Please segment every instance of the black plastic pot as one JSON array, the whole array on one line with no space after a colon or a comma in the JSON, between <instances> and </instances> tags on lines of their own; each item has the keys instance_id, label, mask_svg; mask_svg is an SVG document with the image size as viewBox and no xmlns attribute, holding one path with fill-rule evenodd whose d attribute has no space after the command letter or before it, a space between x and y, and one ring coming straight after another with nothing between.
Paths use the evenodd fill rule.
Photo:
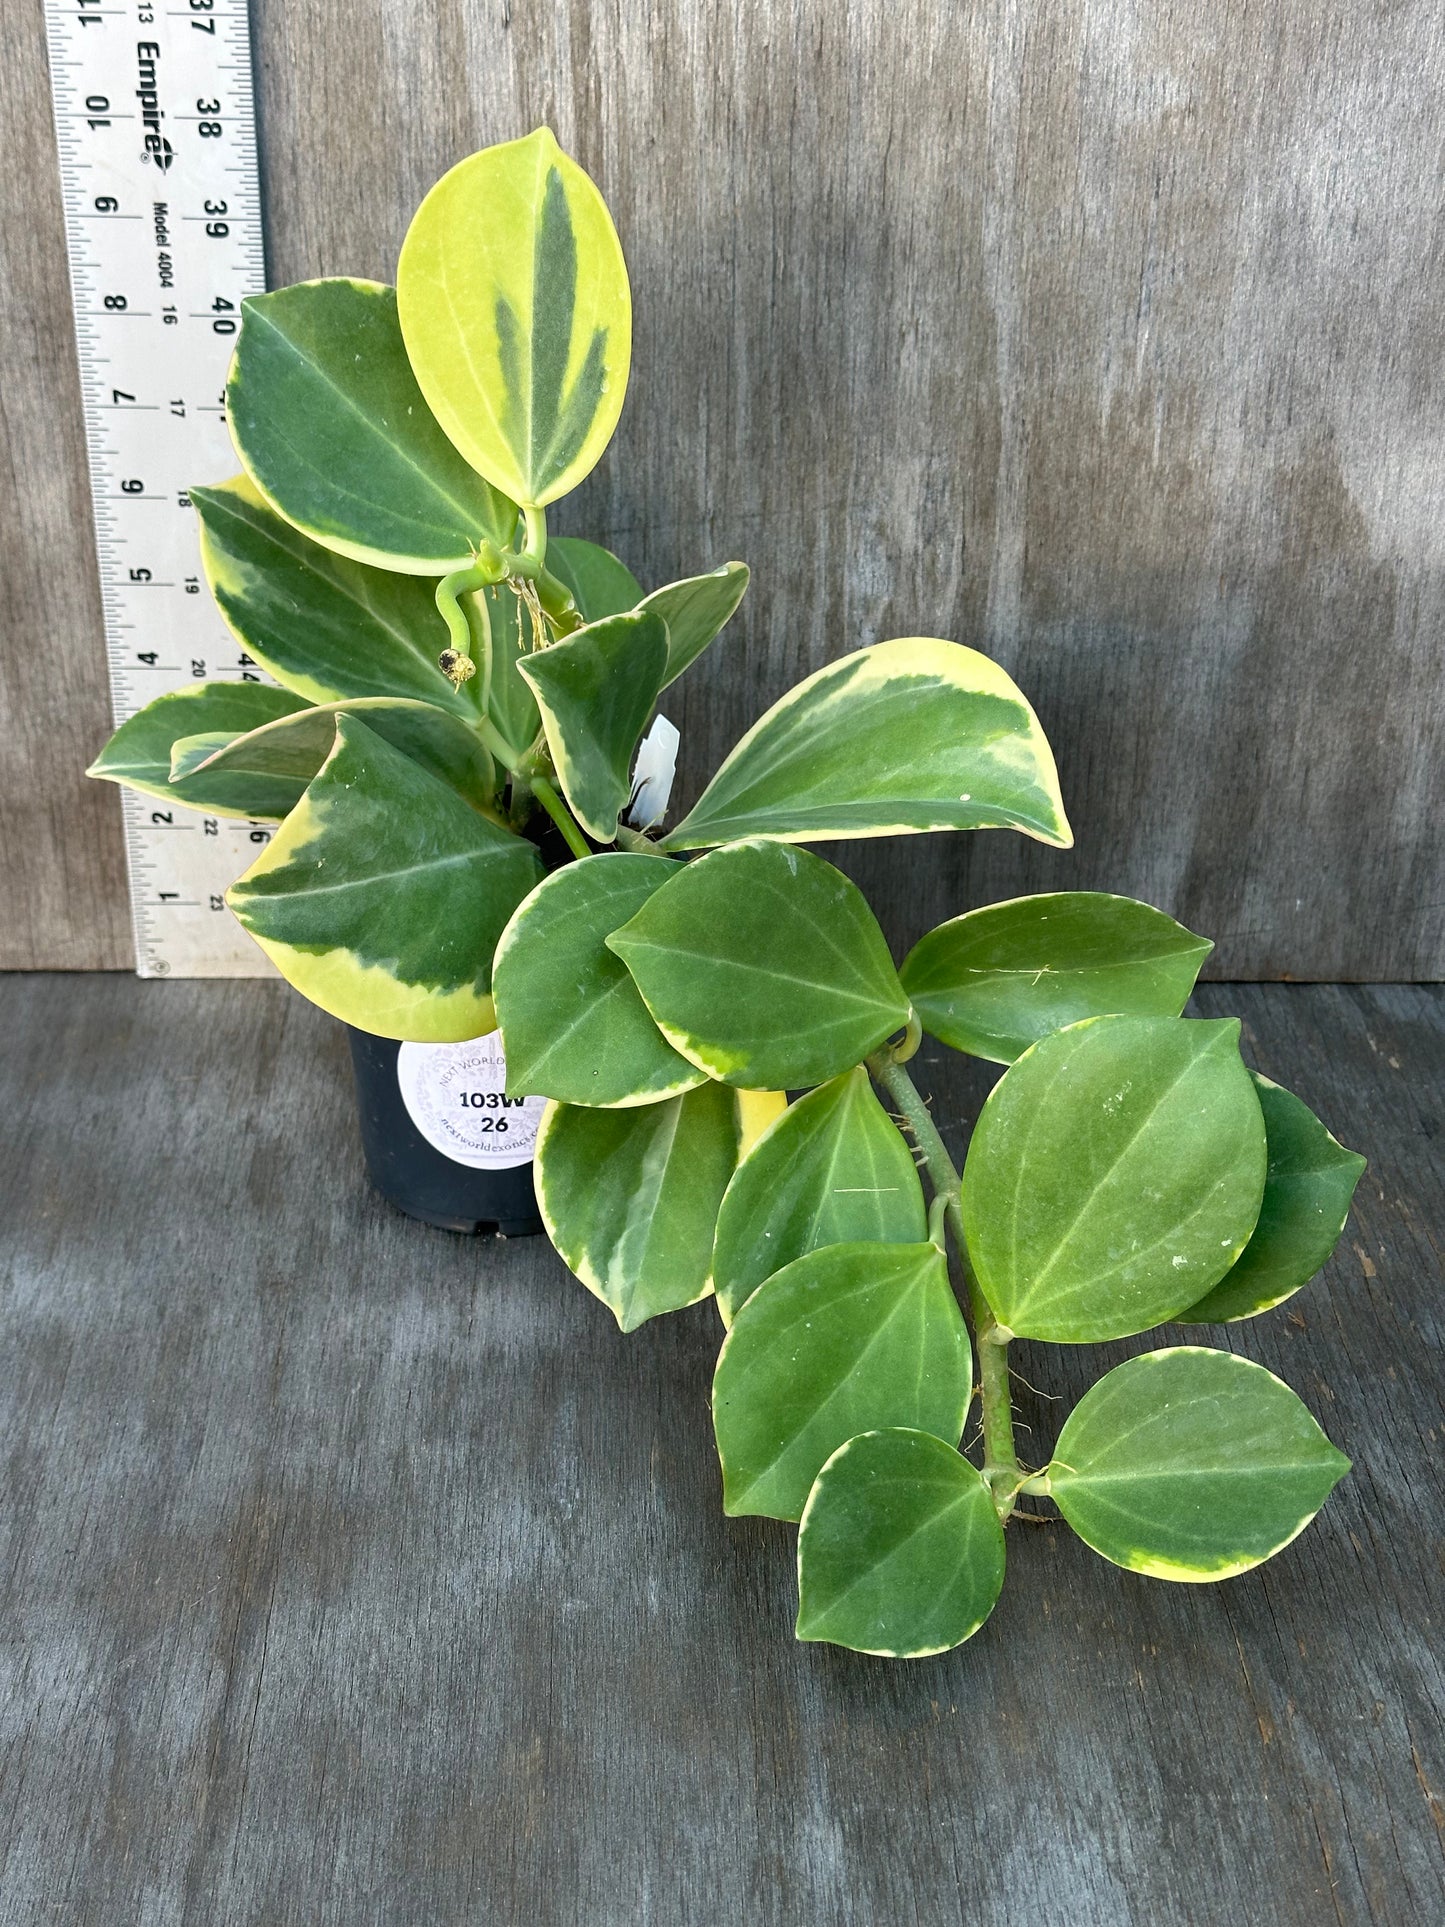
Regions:
<instances>
[{"instance_id":1,"label":"black plastic pot","mask_svg":"<svg viewBox=\"0 0 1445 1927\"><path fill-rule=\"evenodd\" d=\"M531 1147L541 1102L503 1098L495 1038L479 1039L475 1046L405 1046L348 1027L363 1146L370 1177L381 1194L402 1211L432 1225L463 1233L493 1232L512 1238L542 1231L535 1198Z\"/></svg>"}]
</instances>

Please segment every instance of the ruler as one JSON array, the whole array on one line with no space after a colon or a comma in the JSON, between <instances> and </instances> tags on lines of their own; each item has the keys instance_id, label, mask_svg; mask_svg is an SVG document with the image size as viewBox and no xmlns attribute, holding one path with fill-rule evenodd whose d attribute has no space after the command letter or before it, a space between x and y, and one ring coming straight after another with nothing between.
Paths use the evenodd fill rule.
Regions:
<instances>
[{"instance_id":1,"label":"ruler","mask_svg":"<svg viewBox=\"0 0 1445 1927\"><path fill-rule=\"evenodd\" d=\"M224 480L239 468L226 429L223 389L244 297L265 288L247 0L46 0L45 14L113 706L118 724L158 694L199 680L267 680L226 628L202 580L189 483ZM223 892L269 838L271 826L209 817L125 791L123 801L138 972L142 977L271 975L271 967L224 909Z\"/></svg>"}]
</instances>

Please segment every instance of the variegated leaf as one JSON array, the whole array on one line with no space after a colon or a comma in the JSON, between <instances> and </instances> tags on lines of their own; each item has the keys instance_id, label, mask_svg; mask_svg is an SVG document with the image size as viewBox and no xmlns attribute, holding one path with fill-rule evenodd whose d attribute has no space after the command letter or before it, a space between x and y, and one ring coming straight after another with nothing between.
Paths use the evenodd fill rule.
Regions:
<instances>
[{"instance_id":1,"label":"variegated leaf","mask_svg":"<svg viewBox=\"0 0 1445 1927\"><path fill-rule=\"evenodd\" d=\"M972 1394L971 1344L940 1247L926 1242L903 1244L841 1243L813 1251L788 1264L757 1288L738 1312L718 1359L711 1398L727 1513L799 1519L819 1469L832 1453L857 1433L879 1426L915 1426L958 1446Z\"/></svg>"},{"instance_id":2,"label":"variegated leaf","mask_svg":"<svg viewBox=\"0 0 1445 1927\"><path fill-rule=\"evenodd\" d=\"M706 1075L677 1054L660 1034L622 960L606 947L606 938L667 881L675 866L667 860L644 854L609 852L563 865L520 905L499 942L494 969L495 999L507 1057L509 1091L604 1108L649 1104L704 1083Z\"/></svg>"},{"instance_id":3,"label":"variegated leaf","mask_svg":"<svg viewBox=\"0 0 1445 1927\"><path fill-rule=\"evenodd\" d=\"M172 774L173 747L177 740L205 732L215 741L225 740L306 711L306 705L289 692L256 682L197 683L156 698L117 729L87 772L171 803L225 817L273 819L283 818L299 799L300 789L292 778L272 773L224 771L198 776L188 769Z\"/></svg>"},{"instance_id":4,"label":"variegated leaf","mask_svg":"<svg viewBox=\"0 0 1445 1927\"><path fill-rule=\"evenodd\" d=\"M1136 1357L1106 1373L1080 1400L1063 1426L1047 1475L1047 1489L1070 1525L1094 1550L1121 1567L1157 1578L1196 1583L1227 1579L1258 1565L1288 1544L1314 1516L1351 1464L1329 1441L1295 1393L1261 1366L1232 1354L1195 1347L1177 1347Z\"/></svg>"},{"instance_id":5,"label":"variegated leaf","mask_svg":"<svg viewBox=\"0 0 1445 1927\"><path fill-rule=\"evenodd\" d=\"M856 885L812 853L763 842L731 845L684 866L606 941L628 966L656 1023L674 1048L717 1080L748 1088L800 1088L825 1082L858 1063L908 1021L909 1009L881 931Z\"/></svg>"},{"instance_id":6,"label":"variegated leaf","mask_svg":"<svg viewBox=\"0 0 1445 1927\"><path fill-rule=\"evenodd\" d=\"M640 602L640 608L660 615L667 624L669 649L664 687L674 682L711 643L737 610L749 583L750 573L745 564L730 562L707 574L683 579L656 590Z\"/></svg>"},{"instance_id":7,"label":"variegated leaf","mask_svg":"<svg viewBox=\"0 0 1445 1927\"><path fill-rule=\"evenodd\" d=\"M436 417L467 461L506 495L528 506L547 504L576 486L595 465L612 435L623 403L630 361L632 302L621 247L604 201L587 174L562 152L550 130L542 128L523 139L487 148L454 166L429 192L409 227L397 268L400 322L415 375Z\"/></svg>"},{"instance_id":8,"label":"variegated leaf","mask_svg":"<svg viewBox=\"0 0 1445 1927\"><path fill-rule=\"evenodd\" d=\"M660 688L667 661L667 632L659 616L637 612L597 622L519 660L518 668L536 697L558 778L580 823L598 842L611 843L616 836L619 816L630 796L633 757Z\"/></svg>"},{"instance_id":9,"label":"variegated leaf","mask_svg":"<svg viewBox=\"0 0 1445 1927\"><path fill-rule=\"evenodd\" d=\"M757 1286L784 1266L815 1249L846 1242L921 1243L926 1235L926 1208L912 1152L873 1091L866 1069L860 1066L810 1092L789 1107L742 1160L725 1197L719 1217L714 1256L715 1288L723 1321L729 1324Z\"/></svg>"},{"instance_id":10,"label":"variegated leaf","mask_svg":"<svg viewBox=\"0 0 1445 1927\"><path fill-rule=\"evenodd\" d=\"M490 804L496 789L494 764L475 732L459 717L428 703L387 698L364 698L303 709L240 735L219 738L200 734L180 739L172 749L172 776L240 774L293 782L298 799L334 747L338 715L351 715L479 808Z\"/></svg>"},{"instance_id":11,"label":"variegated leaf","mask_svg":"<svg viewBox=\"0 0 1445 1927\"><path fill-rule=\"evenodd\" d=\"M694 1090L646 1106L609 1110L553 1103L544 1114L535 1153L538 1204L554 1247L580 1281L612 1311L623 1331L704 1297L711 1289L711 1250L718 1206L739 1154L741 1130L739 1094L707 1081Z\"/></svg>"},{"instance_id":12,"label":"variegated leaf","mask_svg":"<svg viewBox=\"0 0 1445 1927\"><path fill-rule=\"evenodd\" d=\"M663 842L680 851L751 837L800 842L948 829L1013 828L1045 843L1067 848L1072 843L1051 750L1031 706L1002 668L975 651L941 639L915 638L882 642L828 665L791 690L742 738L683 822Z\"/></svg>"},{"instance_id":13,"label":"variegated leaf","mask_svg":"<svg viewBox=\"0 0 1445 1927\"><path fill-rule=\"evenodd\" d=\"M458 692L439 669L437 658L447 639L429 583L353 561L309 539L264 501L247 478L241 477L216 488L194 488L192 498L201 519L201 561L219 609L244 649L284 685L313 704L373 695L422 700L471 719L478 712L465 687Z\"/></svg>"},{"instance_id":14,"label":"variegated leaf","mask_svg":"<svg viewBox=\"0 0 1445 1927\"><path fill-rule=\"evenodd\" d=\"M513 910L544 874L535 846L500 828L350 714L337 716L335 748L264 854L227 894L228 905L290 983L321 1008L365 1031L422 1042L464 1041L494 1028L490 973L496 943Z\"/></svg>"},{"instance_id":15,"label":"variegated leaf","mask_svg":"<svg viewBox=\"0 0 1445 1927\"><path fill-rule=\"evenodd\" d=\"M899 975L925 1029L955 1049L998 1062L1011 1062L1041 1037L1088 1017L1115 1013L1179 1016L1212 945L1148 904L1103 892L1064 892L1009 900L972 910L926 933L906 959Z\"/></svg>"},{"instance_id":16,"label":"variegated leaf","mask_svg":"<svg viewBox=\"0 0 1445 1927\"><path fill-rule=\"evenodd\" d=\"M340 278L303 283L248 299L227 389L228 420L239 457L256 486L284 517L319 543L345 556L392 570L435 577L468 565L480 540L510 544L517 521L516 505L471 471L427 409L402 342L395 290L377 283Z\"/></svg>"},{"instance_id":17,"label":"variegated leaf","mask_svg":"<svg viewBox=\"0 0 1445 1927\"><path fill-rule=\"evenodd\" d=\"M863 1433L841 1446L820 1470L802 1517L798 1548L799 1608L795 1635L802 1641L822 1641L883 1658L923 1658L949 1650L971 1637L991 1612L1001 1591L1005 1566L1004 1535L989 1488L973 1465L941 1439L915 1428L886 1428Z\"/></svg>"}]
</instances>

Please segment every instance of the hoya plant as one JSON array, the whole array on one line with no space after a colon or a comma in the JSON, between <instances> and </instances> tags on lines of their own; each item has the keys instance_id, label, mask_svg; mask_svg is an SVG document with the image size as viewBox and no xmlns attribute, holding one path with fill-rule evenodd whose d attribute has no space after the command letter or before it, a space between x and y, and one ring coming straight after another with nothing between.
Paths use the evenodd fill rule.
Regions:
<instances>
[{"instance_id":1,"label":"hoya plant","mask_svg":"<svg viewBox=\"0 0 1445 1927\"><path fill-rule=\"evenodd\" d=\"M1062 848L1072 843L1052 753L1030 704L1000 666L952 640L875 642L812 674L759 719L672 828L637 758L662 693L720 633L747 585L738 562L646 594L615 556L580 539L548 538L545 512L598 462L619 416L630 360L630 298L621 249L599 192L545 130L462 161L428 194L404 239L395 289L345 279L307 283L247 303L227 399L242 476L195 492L207 580L247 659L275 677L165 695L117 731L94 771L176 802L280 825L228 902L297 989L358 1028L418 1042L467 1041L500 1026L510 1094L547 1098L535 1154L538 1203L556 1251L626 1330L712 1296L724 1326L712 1407L726 1512L798 1522L799 1637L897 1657L937 1653L969 1638L1000 1595L1007 1523L1024 1496L1047 1497L1087 1545L1120 1566L1175 1581L1219 1580L1259 1564L1298 1534L1348 1467L1295 1394L1269 1373L1226 1349L1169 1344L1109 1370L1073 1408L1046 1463L1025 1465L1015 1445L1007 1352L1016 1338L1071 1346L1256 1317L1302 1289L1332 1252L1362 1168L1298 1099L1243 1064L1237 1023L1182 1016L1209 943L1146 903L1073 891L972 908L925 936L899 966L858 888L806 845L841 838L1005 828ZM1003 1066L958 1167L908 1069L925 1031L947 1048ZM981 1454L964 1450L977 1397Z\"/></svg>"}]
</instances>

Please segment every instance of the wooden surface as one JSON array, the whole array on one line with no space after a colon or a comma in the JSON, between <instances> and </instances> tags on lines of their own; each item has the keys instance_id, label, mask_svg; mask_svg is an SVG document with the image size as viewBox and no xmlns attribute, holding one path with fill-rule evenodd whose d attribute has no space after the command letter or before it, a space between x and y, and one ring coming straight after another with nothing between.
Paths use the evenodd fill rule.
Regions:
<instances>
[{"instance_id":1,"label":"wooden surface","mask_svg":"<svg viewBox=\"0 0 1445 1927\"><path fill-rule=\"evenodd\" d=\"M744 623L676 695L692 792L751 718L803 670L889 633L946 634L996 653L1033 697L1058 749L1079 849L1063 857L1005 835L861 853L857 868L901 936L973 899L1066 882L1142 894L1219 940L1213 971L1242 977L1429 978L1445 970L1438 771L1445 724L1445 230L1439 222L1445 53L1436 0L1278 7L1259 0L1188 4L757 0L743 9L683 0L253 0L272 280L345 272L390 277L409 212L438 172L471 149L550 119L615 207L637 290L636 377L615 449L564 522L607 539L649 584L737 555L756 569ZM0 520L7 726L0 738L0 963L113 966L128 956L116 802L79 776L107 726L38 0L18 0L0 84L16 167L6 172L0 289L9 362L0 391L15 500Z\"/></svg>"},{"instance_id":2,"label":"wooden surface","mask_svg":"<svg viewBox=\"0 0 1445 1927\"><path fill-rule=\"evenodd\" d=\"M1216 1587L1174 1586L1120 1573L1056 1527L1013 1525L1002 1605L974 1642L938 1660L895 1665L792 1642L793 1531L721 1516L706 1397L720 1327L706 1304L624 1338L538 1239L503 1246L424 1229L389 1210L363 1184L341 1033L281 987L1 978L0 1342L5 1484L0 1513L0 1921L4 1925L487 1923L487 1927L1004 1927L1044 1921L1075 1927L1434 1927L1445 1915L1439 1236L1445 997L1422 989L1206 988L1203 1011L1243 1013L1249 1051L1372 1158L1343 1252L1304 1297L1225 1341L1287 1376L1356 1465L1306 1534L1263 1570ZM1020 1408L1028 1457L1042 1459L1074 1396L1129 1347L1018 1349ZM923 1064L952 1145L983 1084Z\"/></svg>"}]
</instances>

